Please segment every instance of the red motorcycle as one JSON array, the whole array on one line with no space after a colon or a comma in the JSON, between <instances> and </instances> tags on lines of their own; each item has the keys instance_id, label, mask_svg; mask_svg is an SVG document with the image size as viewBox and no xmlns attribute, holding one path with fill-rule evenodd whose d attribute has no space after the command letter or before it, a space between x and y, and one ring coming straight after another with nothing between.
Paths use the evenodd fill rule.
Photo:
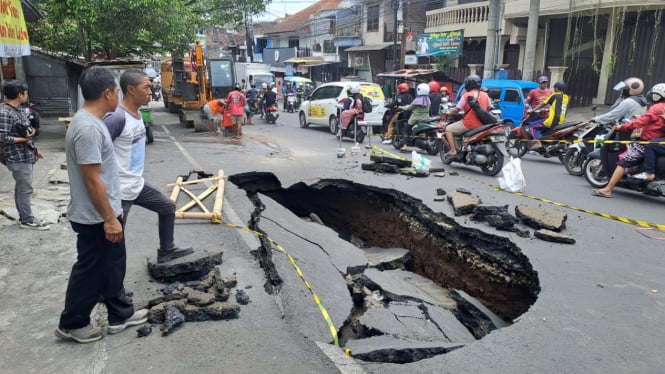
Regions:
<instances>
[{"instance_id":1,"label":"red motorcycle","mask_svg":"<svg viewBox=\"0 0 665 374\"><path fill-rule=\"evenodd\" d=\"M266 107L266 113L265 117L266 121L270 124L275 124L277 119L279 116L278 112L279 110L277 106L275 105L270 105Z\"/></svg>"},{"instance_id":2,"label":"red motorcycle","mask_svg":"<svg viewBox=\"0 0 665 374\"><path fill-rule=\"evenodd\" d=\"M563 158L569 146L577 140L576 131L584 127L587 122L568 122L547 130L542 134L539 140L543 143L542 147L532 149L532 151L547 158L552 157L558 157L563 163ZM533 141L527 125L539 119L539 112L533 112L522 120L521 124L511 130L507 137L506 146L508 153L514 157L522 157L529 150L528 143Z\"/></svg>"},{"instance_id":3,"label":"red motorcycle","mask_svg":"<svg viewBox=\"0 0 665 374\"><path fill-rule=\"evenodd\" d=\"M458 151L457 155L453 156L446 155L452 148L444 136L442 136L443 146L440 153L440 157L443 163L448 164L454 162L468 165L479 166L484 175L492 176L497 175L502 169L504 162L504 158L507 154L505 146L506 142L505 129L503 122L494 124L488 124L464 133L461 138L457 137L455 139Z\"/></svg>"}]
</instances>

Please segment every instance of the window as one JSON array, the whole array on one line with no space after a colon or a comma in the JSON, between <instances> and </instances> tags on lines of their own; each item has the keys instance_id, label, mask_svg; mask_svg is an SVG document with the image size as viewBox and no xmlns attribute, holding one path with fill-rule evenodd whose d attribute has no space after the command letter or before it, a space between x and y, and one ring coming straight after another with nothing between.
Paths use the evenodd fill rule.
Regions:
<instances>
[{"instance_id":1,"label":"window","mask_svg":"<svg viewBox=\"0 0 665 374\"><path fill-rule=\"evenodd\" d=\"M374 5L376 6L371 6L367 8L367 32L377 32L379 29L379 5Z\"/></svg>"},{"instance_id":2,"label":"window","mask_svg":"<svg viewBox=\"0 0 665 374\"><path fill-rule=\"evenodd\" d=\"M325 40L323 46L323 52L326 53L335 53L335 48L333 40Z\"/></svg>"},{"instance_id":3,"label":"window","mask_svg":"<svg viewBox=\"0 0 665 374\"><path fill-rule=\"evenodd\" d=\"M504 101L506 102L519 103L520 99L518 90L514 89L506 89L506 91L504 97Z\"/></svg>"}]
</instances>

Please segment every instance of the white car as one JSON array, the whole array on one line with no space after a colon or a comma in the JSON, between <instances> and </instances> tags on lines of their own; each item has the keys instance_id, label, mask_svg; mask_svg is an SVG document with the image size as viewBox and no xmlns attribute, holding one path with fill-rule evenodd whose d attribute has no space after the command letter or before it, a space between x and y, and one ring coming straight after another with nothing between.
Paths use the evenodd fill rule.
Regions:
<instances>
[{"instance_id":1,"label":"white car","mask_svg":"<svg viewBox=\"0 0 665 374\"><path fill-rule=\"evenodd\" d=\"M328 126L332 134L336 134L336 129L338 118L338 105L342 99L347 98L347 91L351 82L333 82L323 84L317 87L309 96L305 98L299 109L299 119L300 127L306 128L310 125L321 125ZM365 114L364 120L371 126L378 127L382 126L382 121L385 110L385 104L383 92L381 88L378 84L367 82L354 82L360 84L360 92L363 96L372 99L372 112Z\"/></svg>"}]
</instances>

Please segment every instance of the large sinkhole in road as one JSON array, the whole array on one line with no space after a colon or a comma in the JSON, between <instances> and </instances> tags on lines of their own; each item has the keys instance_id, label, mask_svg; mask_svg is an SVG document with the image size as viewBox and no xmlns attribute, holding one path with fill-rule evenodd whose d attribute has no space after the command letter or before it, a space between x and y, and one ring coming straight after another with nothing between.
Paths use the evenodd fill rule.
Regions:
<instances>
[{"instance_id":1,"label":"large sinkhole in road","mask_svg":"<svg viewBox=\"0 0 665 374\"><path fill-rule=\"evenodd\" d=\"M283 189L277 177L270 173L253 172L233 175L228 179L246 192L256 202L264 194L282 205L299 217L310 217L313 212L324 224L337 232L341 238L361 248L404 248L410 252L404 269L429 279L437 285L454 291L456 304L453 310L454 315L471 333L476 340L498 327L481 310L487 309L505 321L512 321L525 312L535 301L540 290L538 278L528 259L514 243L504 237L460 225L450 217L433 211L419 200L397 190L364 185L341 179L325 179L310 185L299 183ZM367 306L353 294L354 285L348 286L356 302L356 309L340 332L340 341L376 335L376 331L358 326L357 318ZM395 358L394 354L377 358L370 355L361 358L373 361L407 362L447 352L443 349L420 353L422 357L414 357L414 351L402 358ZM341 274L348 278L350 274Z\"/></svg>"}]
</instances>

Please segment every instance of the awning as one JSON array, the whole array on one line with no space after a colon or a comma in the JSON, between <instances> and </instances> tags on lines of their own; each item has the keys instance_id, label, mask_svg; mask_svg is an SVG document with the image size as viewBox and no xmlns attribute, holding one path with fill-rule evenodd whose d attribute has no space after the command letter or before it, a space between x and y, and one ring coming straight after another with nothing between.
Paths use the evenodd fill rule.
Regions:
<instances>
[{"instance_id":1,"label":"awning","mask_svg":"<svg viewBox=\"0 0 665 374\"><path fill-rule=\"evenodd\" d=\"M381 43L383 44L368 45L360 46L356 46L348 48L344 51L349 52L353 52L372 51L376 51L386 49L393 46L393 43ZM397 43L398 45L401 43Z\"/></svg>"}]
</instances>

